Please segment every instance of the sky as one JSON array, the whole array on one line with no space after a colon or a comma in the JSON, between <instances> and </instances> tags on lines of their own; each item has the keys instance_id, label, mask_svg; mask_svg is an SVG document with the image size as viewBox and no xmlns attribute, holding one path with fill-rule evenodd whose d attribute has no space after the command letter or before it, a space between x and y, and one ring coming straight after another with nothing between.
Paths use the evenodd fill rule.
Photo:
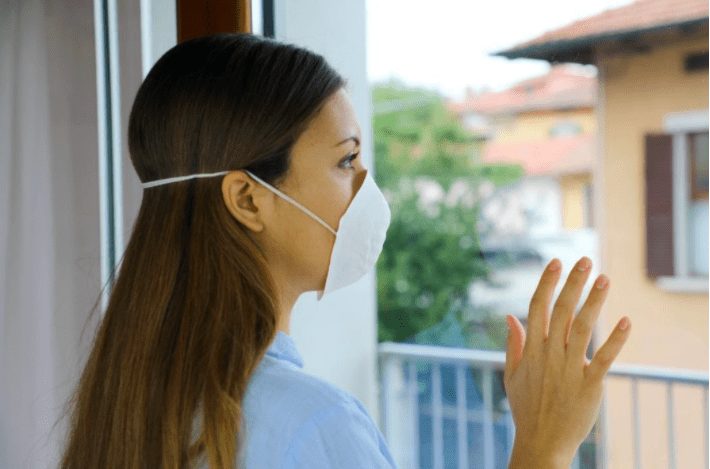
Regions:
<instances>
[{"instance_id":1,"label":"sky","mask_svg":"<svg viewBox=\"0 0 710 469\"><path fill-rule=\"evenodd\" d=\"M550 68L545 61L523 59L510 60L502 57L491 57L490 53L508 48L538 36L545 32L606 10L629 4L632 0L539 0L535 1L513 0L435 0L366 0L367 16L367 56L368 80L372 83L397 77L407 85L435 89L454 100L463 98L467 85L475 91L504 89L521 80L543 74ZM585 66L583 70L594 74L593 66Z\"/></svg>"}]
</instances>

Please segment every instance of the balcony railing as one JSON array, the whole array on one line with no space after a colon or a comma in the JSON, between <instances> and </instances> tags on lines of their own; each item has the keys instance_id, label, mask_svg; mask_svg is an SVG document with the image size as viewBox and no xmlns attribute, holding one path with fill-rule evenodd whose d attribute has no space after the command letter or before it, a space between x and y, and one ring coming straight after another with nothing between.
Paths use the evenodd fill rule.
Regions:
<instances>
[{"instance_id":1,"label":"balcony railing","mask_svg":"<svg viewBox=\"0 0 710 469\"><path fill-rule=\"evenodd\" d=\"M381 388L380 404L383 431L399 467L403 469L507 469L515 430L502 383L506 352L394 343L381 343L379 349ZM697 448L696 461L704 461L704 467L708 469L708 374L694 371L618 364L611 367L607 376L630 381L631 387L633 469L641 469L641 436L639 408L639 383L646 381L662 382L666 385L665 406L667 424L668 468L675 469L677 436L674 424L674 386L681 384L700 388L702 392L704 448ZM572 469L594 469L606 467L606 446L601 423L597 422L589 437L581 446L572 465Z\"/></svg>"}]
</instances>

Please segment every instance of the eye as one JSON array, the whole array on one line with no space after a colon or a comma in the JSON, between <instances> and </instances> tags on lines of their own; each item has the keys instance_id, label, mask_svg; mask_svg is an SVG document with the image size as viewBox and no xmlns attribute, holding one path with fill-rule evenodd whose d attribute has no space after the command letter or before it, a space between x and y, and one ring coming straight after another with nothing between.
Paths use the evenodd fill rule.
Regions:
<instances>
[{"instance_id":1,"label":"eye","mask_svg":"<svg viewBox=\"0 0 710 469\"><path fill-rule=\"evenodd\" d=\"M345 169L353 169L352 162L359 155L359 152L354 153L349 155L339 163L339 167Z\"/></svg>"}]
</instances>

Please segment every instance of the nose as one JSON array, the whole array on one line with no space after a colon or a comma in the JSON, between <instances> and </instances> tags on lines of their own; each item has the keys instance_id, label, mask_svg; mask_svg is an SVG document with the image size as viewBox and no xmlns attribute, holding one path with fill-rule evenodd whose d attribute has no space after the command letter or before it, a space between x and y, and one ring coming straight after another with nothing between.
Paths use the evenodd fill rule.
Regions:
<instances>
[{"instance_id":1,"label":"nose","mask_svg":"<svg viewBox=\"0 0 710 469\"><path fill-rule=\"evenodd\" d=\"M368 173L368 171L366 168L359 172L358 172L353 182L353 195L359 191Z\"/></svg>"}]
</instances>

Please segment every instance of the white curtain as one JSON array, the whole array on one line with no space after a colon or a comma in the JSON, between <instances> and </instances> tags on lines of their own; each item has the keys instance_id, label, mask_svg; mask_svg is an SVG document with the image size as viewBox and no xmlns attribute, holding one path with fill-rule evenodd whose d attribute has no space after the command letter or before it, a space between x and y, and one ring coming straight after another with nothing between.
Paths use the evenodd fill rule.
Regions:
<instances>
[{"instance_id":1,"label":"white curtain","mask_svg":"<svg viewBox=\"0 0 710 469\"><path fill-rule=\"evenodd\" d=\"M66 429L63 422L52 428L77 378L100 312L96 312L90 324L85 323L100 290L99 225L96 96L93 8L92 0L0 0L0 468L55 468Z\"/></svg>"}]
</instances>

